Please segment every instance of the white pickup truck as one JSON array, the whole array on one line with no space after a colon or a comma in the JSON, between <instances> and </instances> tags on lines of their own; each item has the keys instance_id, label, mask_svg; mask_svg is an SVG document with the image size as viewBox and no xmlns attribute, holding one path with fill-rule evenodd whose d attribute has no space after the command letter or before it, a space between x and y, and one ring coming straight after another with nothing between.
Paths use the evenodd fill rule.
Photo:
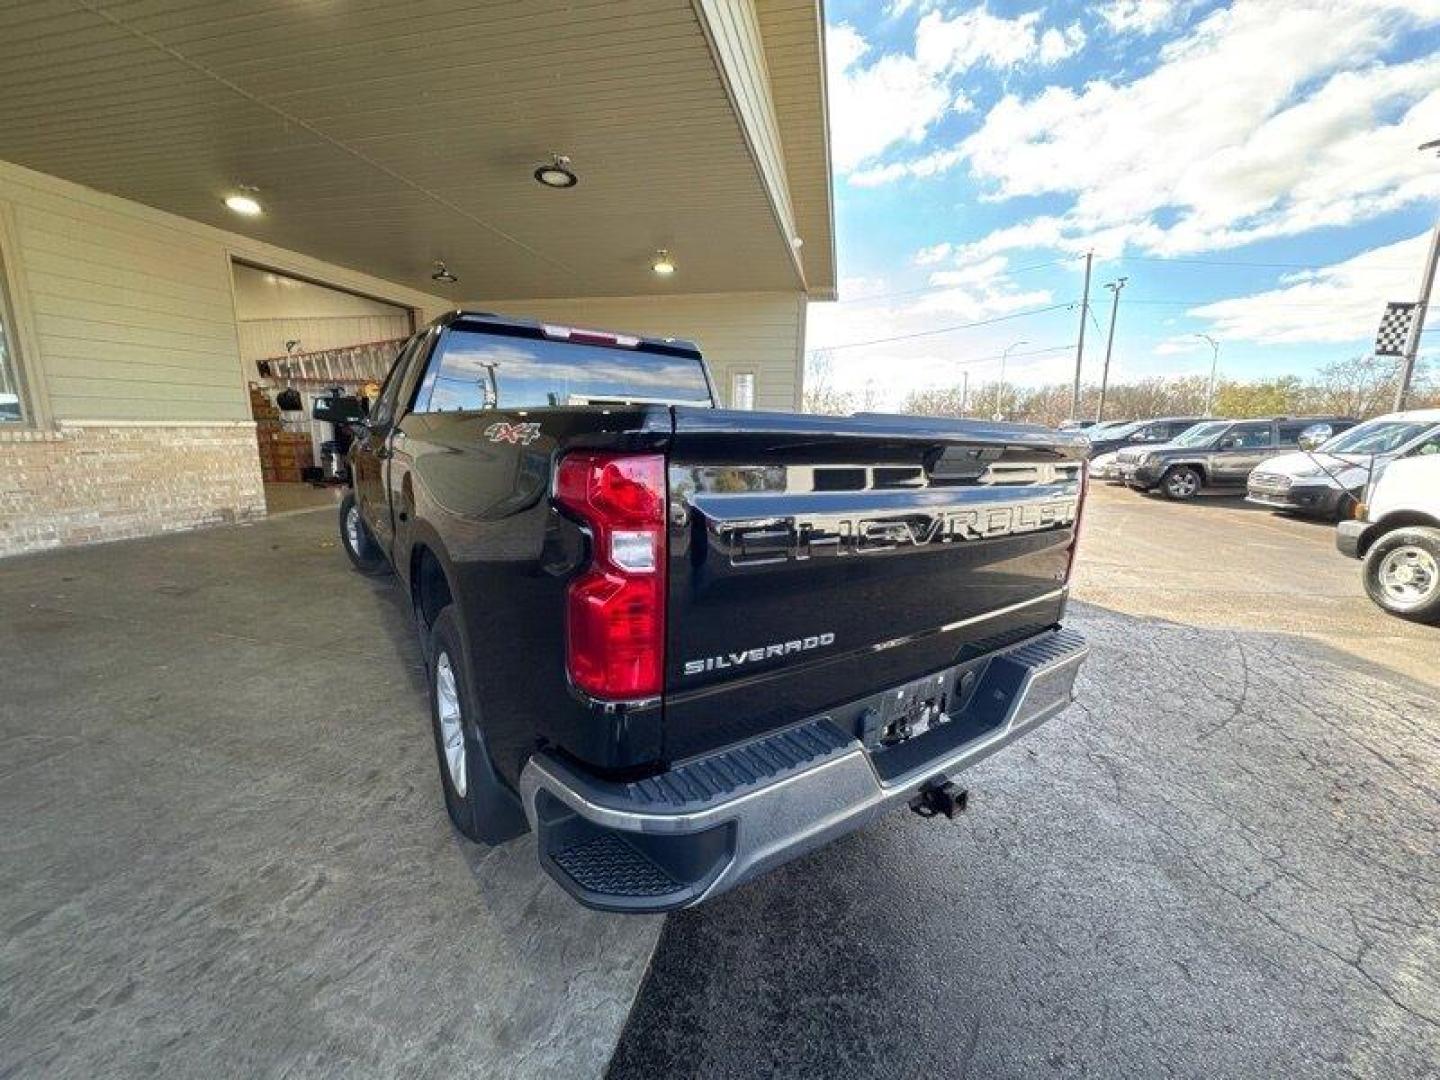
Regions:
<instances>
[{"instance_id":1,"label":"white pickup truck","mask_svg":"<svg viewBox=\"0 0 1440 1080\"><path fill-rule=\"evenodd\" d=\"M1369 485L1364 501L1357 506L1354 519L1343 521L1337 526L1336 545L1343 554L1364 560L1363 580L1367 593L1381 608L1397 616L1421 622L1440 622L1440 452L1431 452L1390 462Z\"/></svg>"}]
</instances>

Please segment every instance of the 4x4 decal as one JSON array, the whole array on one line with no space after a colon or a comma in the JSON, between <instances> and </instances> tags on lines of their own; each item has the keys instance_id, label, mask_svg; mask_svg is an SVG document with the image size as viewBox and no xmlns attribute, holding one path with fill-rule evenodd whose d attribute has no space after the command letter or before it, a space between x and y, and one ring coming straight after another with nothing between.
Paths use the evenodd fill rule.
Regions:
<instances>
[{"instance_id":1,"label":"4x4 decal","mask_svg":"<svg viewBox=\"0 0 1440 1080\"><path fill-rule=\"evenodd\" d=\"M483 433L486 438L495 443L505 442L511 444L528 445L541 435L541 427L539 423L531 422L516 424L505 422L496 422L486 427Z\"/></svg>"}]
</instances>

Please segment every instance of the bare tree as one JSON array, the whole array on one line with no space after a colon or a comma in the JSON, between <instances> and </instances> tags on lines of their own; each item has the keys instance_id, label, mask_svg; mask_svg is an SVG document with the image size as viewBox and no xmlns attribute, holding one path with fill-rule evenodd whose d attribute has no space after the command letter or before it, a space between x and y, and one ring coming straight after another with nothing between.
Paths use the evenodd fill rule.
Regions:
<instances>
[{"instance_id":1,"label":"bare tree","mask_svg":"<svg viewBox=\"0 0 1440 1080\"><path fill-rule=\"evenodd\" d=\"M833 386L833 355L827 350L822 349L808 354L807 359L802 400L803 412L830 415L848 415L856 410L853 395L839 390Z\"/></svg>"}]
</instances>

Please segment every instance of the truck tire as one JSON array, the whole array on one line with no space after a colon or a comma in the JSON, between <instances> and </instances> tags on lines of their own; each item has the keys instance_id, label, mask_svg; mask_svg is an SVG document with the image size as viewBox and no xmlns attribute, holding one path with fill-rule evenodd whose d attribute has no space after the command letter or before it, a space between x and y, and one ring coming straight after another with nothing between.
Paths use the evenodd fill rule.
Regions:
<instances>
[{"instance_id":1,"label":"truck tire","mask_svg":"<svg viewBox=\"0 0 1440 1080\"><path fill-rule=\"evenodd\" d=\"M1203 477L1196 468L1181 465L1168 469L1162 477L1159 486L1165 496L1173 500L1184 501L1195 497L1204 486Z\"/></svg>"},{"instance_id":2,"label":"truck tire","mask_svg":"<svg viewBox=\"0 0 1440 1080\"><path fill-rule=\"evenodd\" d=\"M1376 604L1389 613L1414 621L1432 623L1440 622L1440 527L1401 527L1384 534L1372 543L1364 558L1363 579L1367 593Z\"/></svg>"},{"instance_id":3,"label":"truck tire","mask_svg":"<svg viewBox=\"0 0 1440 1080\"><path fill-rule=\"evenodd\" d=\"M380 548L375 542L359 510L353 491L347 493L340 506L339 518L341 542L350 560L357 570L366 575L375 576L389 572L389 564Z\"/></svg>"},{"instance_id":4,"label":"truck tire","mask_svg":"<svg viewBox=\"0 0 1440 1080\"><path fill-rule=\"evenodd\" d=\"M431 625L427 661L432 727L446 809L455 827L470 840L493 846L523 834L529 828L518 799L495 773L483 739L480 707L466 650L462 644L456 607L447 605Z\"/></svg>"}]
</instances>

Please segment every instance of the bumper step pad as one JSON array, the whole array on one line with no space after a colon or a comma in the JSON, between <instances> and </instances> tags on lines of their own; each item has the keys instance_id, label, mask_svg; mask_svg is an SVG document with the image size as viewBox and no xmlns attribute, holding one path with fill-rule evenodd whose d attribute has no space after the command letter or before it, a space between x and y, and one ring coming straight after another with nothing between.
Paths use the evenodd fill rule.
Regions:
<instances>
[{"instance_id":1,"label":"bumper step pad","mask_svg":"<svg viewBox=\"0 0 1440 1080\"><path fill-rule=\"evenodd\" d=\"M582 888L597 894L628 897L658 897L673 893L682 888L682 883L676 881L661 868L615 833L601 833L574 846L553 853L554 863Z\"/></svg>"}]
</instances>

